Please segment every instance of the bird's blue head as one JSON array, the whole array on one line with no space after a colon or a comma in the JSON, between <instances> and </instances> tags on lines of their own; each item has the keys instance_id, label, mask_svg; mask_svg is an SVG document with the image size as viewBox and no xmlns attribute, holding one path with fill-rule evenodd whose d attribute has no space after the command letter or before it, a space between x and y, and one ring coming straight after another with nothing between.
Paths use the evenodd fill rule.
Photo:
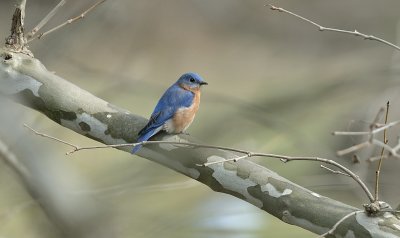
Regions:
<instances>
[{"instance_id":1,"label":"bird's blue head","mask_svg":"<svg viewBox=\"0 0 400 238\"><path fill-rule=\"evenodd\" d=\"M192 73L186 73L181 76L176 83L182 87L186 89L191 91L194 90L198 90L203 85L207 85L208 83L203 80L198 74L194 73L190 72Z\"/></svg>"}]
</instances>

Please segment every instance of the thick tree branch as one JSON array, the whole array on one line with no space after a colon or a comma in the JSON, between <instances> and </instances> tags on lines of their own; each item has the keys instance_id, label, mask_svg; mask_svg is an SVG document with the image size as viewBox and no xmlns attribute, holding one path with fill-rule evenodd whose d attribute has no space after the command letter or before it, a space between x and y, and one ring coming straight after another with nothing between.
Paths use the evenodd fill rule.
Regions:
<instances>
[{"instance_id":1,"label":"thick tree branch","mask_svg":"<svg viewBox=\"0 0 400 238\"><path fill-rule=\"evenodd\" d=\"M205 184L215 191L230 194L246 201L266 211L287 223L299 226L318 234L326 232L332 228L336 223L346 215L358 209L312 192L283 178L274 172L251 162L244 160L214 164L204 167L197 165L218 161L231 159L237 156L232 152L203 148L187 148L165 144L154 144L147 146L140 151L139 155L150 160L161 164ZM146 123L145 119L98 98L50 72L36 59L23 54L1 50L0 79L0 94L6 96L43 113L53 120L61 125L100 142L107 144L131 143L135 141L137 132ZM333 233L343 235L354 234L358 237L366 237L370 236L381 237L400 235L400 230L392 227L400 226L400 222L389 213L383 217L375 218L369 217L363 213L354 215L354 219L346 219ZM187 135L175 136L160 134L155 140L179 141L193 143L197 143L195 139ZM130 148L119 148L129 153ZM383 218L386 222L380 222Z\"/></svg>"},{"instance_id":2,"label":"thick tree branch","mask_svg":"<svg viewBox=\"0 0 400 238\"><path fill-rule=\"evenodd\" d=\"M26 0L19 0L12 19L11 34L6 38L5 47L6 47L10 50L17 52L22 52L26 54L31 55L31 52L27 49L26 44L27 43L26 39L24 35L24 26L25 10Z\"/></svg>"}]
</instances>

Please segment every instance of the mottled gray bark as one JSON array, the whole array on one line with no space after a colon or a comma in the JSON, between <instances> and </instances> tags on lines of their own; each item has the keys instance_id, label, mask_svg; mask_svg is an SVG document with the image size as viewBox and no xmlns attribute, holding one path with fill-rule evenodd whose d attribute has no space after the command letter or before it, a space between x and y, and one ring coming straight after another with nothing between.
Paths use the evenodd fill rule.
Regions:
<instances>
[{"instance_id":1,"label":"mottled gray bark","mask_svg":"<svg viewBox=\"0 0 400 238\"><path fill-rule=\"evenodd\" d=\"M165 144L147 145L139 152L139 156L149 159L194 179L208 186L215 191L229 194L246 201L269 213L285 222L301 227L315 233L320 234L330 229L339 220L346 215L358 209L315 193L291 182L266 168L245 160L237 162L227 162L204 167L197 165L208 162L232 158L232 153L214 149L196 148ZM46 69L39 60L25 54L11 52L4 48L0 53L0 94L8 97L28 107L41 112L59 124L83 135L106 144L129 143L135 141L137 133L146 123L146 119L111 104L74 85ZM332 237L400 237L400 220L387 211L378 217L368 217L363 213L359 213L345 220L338 228ZM157 140L196 142L192 137L185 135L171 135L161 134L156 137ZM120 149L128 152L132 149L127 147Z\"/></svg>"}]
</instances>

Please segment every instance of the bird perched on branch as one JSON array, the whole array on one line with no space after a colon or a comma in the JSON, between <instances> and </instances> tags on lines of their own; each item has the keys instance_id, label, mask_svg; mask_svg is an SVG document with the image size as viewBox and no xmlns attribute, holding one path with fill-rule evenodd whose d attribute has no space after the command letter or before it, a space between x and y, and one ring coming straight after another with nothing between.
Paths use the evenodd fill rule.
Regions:
<instances>
[{"instance_id":1,"label":"bird perched on branch","mask_svg":"<svg viewBox=\"0 0 400 238\"><path fill-rule=\"evenodd\" d=\"M159 132L163 130L171 134L176 134L185 132L192 122L199 107L201 93L200 89L202 85L207 85L208 83L203 80L197 73L185 73L171 86L168 88L158 102L146 126L138 132L139 136L137 142L141 142L146 141ZM140 150L143 145L137 145L132 150L133 154Z\"/></svg>"}]
</instances>

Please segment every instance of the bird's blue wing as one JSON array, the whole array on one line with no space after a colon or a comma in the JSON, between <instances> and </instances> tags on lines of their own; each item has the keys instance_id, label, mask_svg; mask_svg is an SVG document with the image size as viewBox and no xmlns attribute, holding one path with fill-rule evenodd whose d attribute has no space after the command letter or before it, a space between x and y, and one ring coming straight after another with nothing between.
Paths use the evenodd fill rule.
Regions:
<instances>
[{"instance_id":1,"label":"bird's blue wing","mask_svg":"<svg viewBox=\"0 0 400 238\"><path fill-rule=\"evenodd\" d=\"M152 114L148 123L138 134L139 135L138 142L145 141L149 139L155 134L161 130L165 122L173 117L175 113L179 108L184 107L190 107L194 97L193 93L183 89L179 85L174 84L165 92L158 102ZM138 151L141 146L136 146L132 151L133 154Z\"/></svg>"},{"instance_id":2,"label":"bird's blue wing","mask_svg":"<svg viewBox=\"0 0 400 238\"><path fill-rule=\"evenodd\" d=\"M183 89L176 85L173 85L168 89L160 99L157 104L153 112L147 125L139 132L139 136L146 134L149 131L160 126L163 126L166 121L172 118L175 113L179 108L184 107L189 107L193 100L194 95L190 92Z\"/></svg>"}]
</instances>

